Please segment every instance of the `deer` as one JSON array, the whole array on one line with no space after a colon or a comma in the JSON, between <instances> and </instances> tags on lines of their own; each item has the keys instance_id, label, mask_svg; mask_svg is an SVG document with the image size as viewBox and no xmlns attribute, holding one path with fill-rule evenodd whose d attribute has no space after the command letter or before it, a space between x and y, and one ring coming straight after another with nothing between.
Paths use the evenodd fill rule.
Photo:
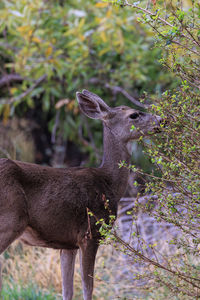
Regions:
<instances>
[{"instance_id":1,"label":"deer","mask_svg":"<svg viewBox=\"0 0 200 300\"><path fill-rule=\"evenodd\" d=\"M119 168L119 163L123 161L130 165L131 159L130 142L143 136L155 133L159 130L162 121L160 117L125 106L109 107L98 95L86 90L76 93L78 104L81 112L89 118L101 120L103 124L103 155L102 162L99 167L87 167L56 168L23 162L4 158L0 158L0 254L4 252L11 243L18 238L23 242L31 246L47 247L60 250L60 254L62 281L62 292L63 300L71 300L73 296L73 282L75 261L76 255L79 249L83 296L84 300L92 299L95 260L101 237L96 219L102 219L108 222L110 214L117 216L118 202L125 192L128 180L129 171L126 167ZM109 210L105 206L105 199L109 200ZM88 214L89 210L93 214Z\"/></svg>"}]
</instances>

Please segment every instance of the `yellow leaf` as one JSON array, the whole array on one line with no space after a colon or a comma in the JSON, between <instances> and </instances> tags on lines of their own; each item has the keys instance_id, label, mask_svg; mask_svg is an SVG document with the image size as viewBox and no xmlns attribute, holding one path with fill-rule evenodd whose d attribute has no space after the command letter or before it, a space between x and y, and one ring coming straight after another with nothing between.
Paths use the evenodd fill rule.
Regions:
<instances>
[{"instance_id":1,"label":"yellow leaf","mask_svg":"<svg viewBox=\"0 0 200 300\"><path fill-rule=\"evenodd\" d=\"M84 41L85 40L85 36L81 35L79 36L81 41Z\"/></svg>"},{"instance_id":2,"label":"yellow leaf","mask_svg":"<svg viewBox=\"0 0 200 300\"><path fill-rule=\"evenodd\" d=\"M29 30L28 31L28 37L30 38L32 36L33 30L31 29Z\"/></svg>"},{"instance_id":3,"label":"yellow leaf","mask_svg":"<svg viewBox=\"0 0 200 300\"><path fill-rule=\"evenodd\" d=\"M56 39L54 38L52 38L51 42L52 44L56 44Z\"/></svg>"},{"instance_id":4,"label":"yellow leaf","mask_svg":"<svg viewBox=\"0 0 200 300\"><path fill-rule=\"evenodd\" d=\"M107 52L111 51L110 50L110 48L105 48L103 49L99 52L99 56L101 56Z\"/></svg>"},{"instance_id":5,"label":"yellow leaf","mask_svg":"<svg viewBox=\"0 0 200 300\"><path fill-rule=\"evenodd\" d=\"M10 112L10 108L9 104L5 104L3 112L3 124L6 125L9 117Z\"/></svg>"},{"instance_id":6,"label":"yellow leaf","mask_svg":"<svg viewBox=\"0 0 200 300\"><path fill-rule=\"evenodd\" d=\"M100 23L105 19L103 18L95 17L95 21L99 24Z\"/></svg>"},{"instance_id":7,"label":"yellow leaf","mask_svg":"<svg viewBox=\"0 0 200 300\"><path fill-rule=\"evenodd\" d=\"M48 62L53 64L55 61L54 59L48 59Z\"/></svg>"},{"instance_id":8,"label":"yellow leaf","mask_svg":"<svg viewBox=\"0 0 200 300\"><path fill-rule=\"evenodd\" d=\"M26 25L25 26L21 26L16 29L21 33L23 33L27 32L27 29L28 31L30 27Z\"/></svg>"},{"instance_id":9,"label":"yellow leaf","mask_svg":"<svg viewBox=\"0 0 200 300\"><path fill-rule=\"evenodd\" d=\"M112 9L109 9L106 14L106 18L110 18L112 14Z\"/></svg>"},{"instance_id":10,"label":"yellow leaf","mask_svg":"<svg viewBox=\"0 0 200 300\"><path fill-rule=\"evenodd\" d=\"M21 26L17 28L17 31L20 32L23 37L27 40L29 40L32 35L33 31L33 30L30 25L23 25L25 26Z\"/></svg>"},{"instance_id":11,"label":"yellow leaf","mask_svg":"<svg viewBox=\"0 0 200 300\"><path fill-rule=\"evenodd\" d=\"M100 2L95 5L97 8L104 8L108 6L110 4L108 3L104 3Z\"/></svg>"},{"instance_id":12,"label":"yellow leaf","mask_svg":"<svg viewBox=\"0 0 200 300\"><path fill-rule=\"evenodd\" d=\"M105 32L103 31L101 31L100 36L102 40L104 43L107 42L107 38Z\"/></svg>"},{"instance_id":13,"label":"yellow leaf","mask_svg":"<svg viewBox=\"0 0 200 300\"><path fill-rule=\"evenodd\" d=\"M72 101L70 101L67 105L67 109L69 110L73 110L75 102L73 99Z\"/></svg>"},{"instance_id":14,"label":"yellow leaf","mask_svg":"<svg viewBox=\"0 0 200 300\"><path fill-rule=\"evenodd\" d=\"M41 40L38 38L37 37L33 37L32 40L33 42L37 43L41 43Z\"/></svg>"},{"instance_id":15,"label":"yellow leaf","mask_svg":"<svg viewBox=\"0 0 200 300\"><path fill-rule=\"evenodd\" d=\"M62 54L63 54L63 50L61 49L59 49L54 52L54 57L56 57Z\"/></svg>"},{"instance_id":16,"label":"yellow leaf","mask_svg":"<svg viewBox=\"0 0 200 300\"><path fill-rule=\"evenodd\" d=\"M78 27L80 28L78 29L82 28L85 22L85 20L86 19L82 18L79 23Z\"/></svg>"},{"instance_id":17,"label":"yellow leaf","mask_svg":"<svg viewBox=\"0 0 200 300\"><path fill-rule=\"evenodd\" d=\"M52 47L50 46L46 49L45 54L46 58L47 57L51 55L53 51Z\"/></svg>"},{"instance_id":18,"label":"yellow leaf","mask_svg":"<svg viewBox=\"0 0 200 300\"><path fill-rule=\"evenodd\" d=\"M14 87L10 89L10 93L13 95L16 93L17 89L18 88Z\"/></svg>"},{"instance_id":19,"label":"yellow leaf","mask_svg":"<svg viewBox=\"0 0 200 300\"><path fill-rule=\"evenodd\" d=\"M66 45L69 47L71 47L76 45L78 41L75 39L73 40Z\"/></svg>"},{"instance_id":20,"label":"yellow leaf","mask_svg":"<svg viewBox=\"0 0 200 300\"><path fill-rule=\"evenodd\" d=\"M65 37L73 35L75 31L74 27L73 29L71 29L67 31L63 34Z\"/></svg>"},{"instance_id":21,"label":"yellow leaf","mask_svg":"<svg viewBox=\"0 0 200 300\"><path fill-rule=\"evenodd\" d=\"M122 49L124 46L124 42L123 35L121 30L118 30L117 34L118 36L119 43Z\"/></svg>"}]
</instances>

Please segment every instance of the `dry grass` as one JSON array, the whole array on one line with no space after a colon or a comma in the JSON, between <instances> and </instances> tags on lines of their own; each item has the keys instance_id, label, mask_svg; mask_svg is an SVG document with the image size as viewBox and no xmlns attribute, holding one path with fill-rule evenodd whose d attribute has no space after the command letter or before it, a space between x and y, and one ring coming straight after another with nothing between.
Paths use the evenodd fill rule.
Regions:
<instances>
[{"instance_id":1,"label":"dry grass","mask_svg":"<svg viewBox=\"0 0 200 300\"><path fill-rule=\"evenodd\" d=\"M45 249L34 247L29 247L21 244L17 241L11 245L5 253L3 257L3 281L9 281L11 277L16 284L20 284L27 285L31 282L34 282L40 287L47 290L50 288L54 289L56 292L60 293L61 289L61 284L60 277L61 279L59 264L59 253L55 251L49 249Z\"/></svg>"},{"instance_id":2,"label":"dry grass","mask_svg":"<svg viewBox=\"0 0 200 300\"><path fill-rule=\"evenodd\" d=\"M50 249L46 249L35 247L30 247L22 244L16 241L9 248L5 253L3 257L3 282L10 284L10 288L12 289L12 282L24 286L30 285L32 282L45 291L53 290L58 295L58 299L60 299L61 293L61 276L59 256L59 251ZM121 256L109 246L101 246L98 252L95 271L95 278L94 299L98 300L115 299L125 299L123 294L126 294L126 290L130 290L132 288L123 274L124 268L124 262ZM78 258L77 257L75 276L74 280L75 292L74 299L82 299L81 277ZM129 300L134 298L125 298Z\"/></svg>"},{"instance_id":3,"label":"dry grass","mask_svg":"<svg viewBox=\"0 0 200 300\"><path fill-rule=\"evenodd\" d=\"M0 123L0 157L4 157L14 159L20 160L28 162L32 162L34 161L35 151L35 147L31 133L31 126L33 126L30 122L24 119L12 118L14 119L8 120L6 124Z\"/></svg>"}]
</instances>

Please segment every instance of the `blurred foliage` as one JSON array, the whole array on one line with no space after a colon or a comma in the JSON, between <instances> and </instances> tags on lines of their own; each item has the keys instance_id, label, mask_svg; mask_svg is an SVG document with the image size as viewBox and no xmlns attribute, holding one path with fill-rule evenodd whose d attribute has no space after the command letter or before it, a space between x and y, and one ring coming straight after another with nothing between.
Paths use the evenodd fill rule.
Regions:
<instances>
[{"instance_id":1,"label":"blurred foliage","mask_svg":"<svg viewBox=\"0 0 200 300\"><path fill-rule=\"evenodd\" d=\"M16 112L19 117L24 114L28 108L35 108L38 101L42 104L43 112L51 112L51 120L49 120L49 130L52 131L55 125L57 111L60 110L57 131L57 135L63 135L65 139L82 142L86 138L89 144L83 145L92 153L94 142L99 149L101 144L101 136L99 124L86 123L84 118L80 117L75 98L75 91L85 88L97 93L110 104L130 103L124 96L116 92L115 86L121 87L137 98L147 92L153 94L157 92L161 93L165 88L176 84L159 62L161 55L161 48L153 47L154 39L151 31L145 26L139 23L135 15L128 9L110 5L111 4L92 1L46 1L42 0L32 1L16 0L10 1L2 0L0 10L0 51L1 65L0 72L3 79L6 75L18 74L22 81L8 80L1 91L0 110L5 121ZM42 113L40 118L46 118L46 114ZM90 134L87 133L90 127Z\"/></svg>"}]
</instances>

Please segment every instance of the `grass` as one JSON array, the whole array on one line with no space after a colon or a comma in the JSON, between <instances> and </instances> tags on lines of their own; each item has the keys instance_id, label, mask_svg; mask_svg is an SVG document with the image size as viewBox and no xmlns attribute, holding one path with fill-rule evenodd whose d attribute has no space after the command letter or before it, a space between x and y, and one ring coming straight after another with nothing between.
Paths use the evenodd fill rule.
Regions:
<instances>
[{"instance_id":1,"label":"grass","mask_svg":"<svg viewBox=\"0 0 200 300\"><path fill-rule=\"evenodd\" d=\"M5 284L2 291L1 295L1 299L4 300L56 300L63 299L52 292L45 291L40 289L39 287L32 283L24 287L23 288L23 284L19 285L18 285L10 280L8 280Z\"/></svg>"},{"instance_id":2,"label":"grass","mask_svg":"<svg viewBox=\"0 0 200 300\"><path fill-rule=\"evenodd\" d=\"M5 300L41 300L61 299L61 276L59 251L55 250L36 247L30 247L22 244L17 241L11 245L3 255L3 288L2 295L0 299ZM124 261L121 260L121 255L113 250L111 246L101 246L98 252L95 270L95 285L93 297L94 300L133 299L133 297L125 297L128 291L132 290L132 287L123 274L124 268ZM82 299L82 291L80 270L78 258L77 258L74 280L74 300L78 300Z\"/></svg>"},{"instance_id":3,"label":"grass","mask_svg":"<svg viewBox=\"0 0 200 300\"><path fill-rule=\"evenodd\" d=\"M61 277L59 251L35 247L28 247L18 242L14 242L3 255L3 288L0 300L61 300ZM151 289L145 289L145 285L139 284L130 278L131 273L136 274L140 273L140 269L130 261L124 260L124 256L115 250L110 246L101 246L98 252L96 261L93 300L158 300L162 299L169 300L186 300L188 297L182 296L181 298L177 297L167 289L163 287L159 287L153 279L151 282ZM75 269L74 284L74 300L78 300L83 299L79 262L77 258Z\"/></svg>"}]
</instances>

